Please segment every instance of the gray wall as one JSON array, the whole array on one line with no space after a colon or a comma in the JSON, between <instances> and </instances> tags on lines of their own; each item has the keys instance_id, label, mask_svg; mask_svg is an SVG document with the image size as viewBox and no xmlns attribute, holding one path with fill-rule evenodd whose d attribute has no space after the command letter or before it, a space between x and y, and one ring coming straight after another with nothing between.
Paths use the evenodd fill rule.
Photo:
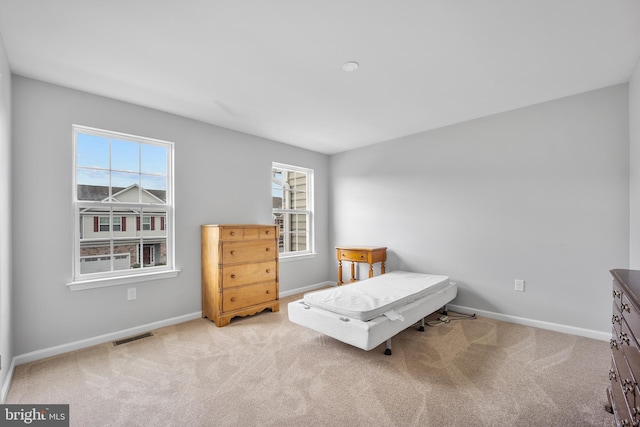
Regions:
<instances>
[{"instance_id":1,"label":"gray wall","mask_svg":"<svg viewBox=\"0 0 640 427\"><path fill-rule=\"evenodd\" d=\"M610 268L627 268L629 257L629 202L628 85L624 84L500 114L331 156L331 244L385 245L389 248L389 270L400 269L448 275L461 286L455 304L479 310L604 332L610 330ZM514 292L514 279L525 279L525 293Z\"/></svg>"},{"instance_id":2,"label":"gray wall","mask_svg":"<svg viewBox=\"0 0 640 427\"><path fill-rule=\"evenodd\" d=\"M270 184L271 162L276 161L314 169L316 184L315 203L319 208L316 218L317 250L319 255L312 259L281 263L281 292L322 282L328 279L328 221L326 209L328 197L328 156L141 107L21 77L13 76L13 178L14 182L13 209L14 332L15 354L19 355L201 311L200 254L200 225L207 223L270 223L272 205ZM181 272L177 278L135 284L138 298L127 302L127 290L131 285L70 292L65 285L71 280L72 226L72 123L171 141L175 144L176 263Z\"/></svg>"},{"instance_id":3,"label":"gray wall","mask_svg":"<svg viewBox=\"0 0 640 427\"><path fill-rule=\"evenodd\" d=\"M629 103L630 139L630 230L630 268L635 269L640 269L640 62L638 62L629 83Z\"/></svg>"},{"instance_id":4,"label":"gray wall","mask_svg":"<svg viewBox=\"0 0 640 427\"><path fill-rule=\"evenodd\" d=\"M11 266L11 181L11 99L11 74L5 50L0 38L0 354L2 358L0 372L0 385L4 384L9 370L9 366L13 356L12 340L13 332L11 318L12 309L11 298L12 281Z\"/></svg>"}]
</instances>

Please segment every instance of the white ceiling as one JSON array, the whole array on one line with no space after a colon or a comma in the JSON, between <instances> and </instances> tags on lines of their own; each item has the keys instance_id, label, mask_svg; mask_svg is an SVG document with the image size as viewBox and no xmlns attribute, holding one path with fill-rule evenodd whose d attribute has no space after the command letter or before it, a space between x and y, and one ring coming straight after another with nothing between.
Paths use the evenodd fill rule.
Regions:
<instances>
[{"instance_id":1,"label":"white ceiling","mask_svg":"<svg viewBox=\"0 0 640 427\"><path fill-rule=\"evenodd\" d=\"M13 73L146 106L327 154L331 154L520 107L628 81L640 57L640 0L201 0L0 0L0 31ZM345 73L341 65L348 60L360 62L359 70Z\"/></svg>"}]
</instances>

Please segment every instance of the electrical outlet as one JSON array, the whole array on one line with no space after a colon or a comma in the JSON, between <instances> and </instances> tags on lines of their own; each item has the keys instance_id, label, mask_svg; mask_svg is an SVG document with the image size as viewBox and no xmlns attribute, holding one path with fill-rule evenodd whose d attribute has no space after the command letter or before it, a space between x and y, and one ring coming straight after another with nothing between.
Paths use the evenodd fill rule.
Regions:
<instances>
[{"instance_id":1,"label":"electrical outlet","mask_svg":"<svg viewBox=\"0 0 640 427\"><path fill-rule=\"evenodd\" d=\"M128 300L135 300L136 298L136 288L129 288L128 291Z\"/></svg>"},{"instance_id":2,"label":"electrical outlet","mask_svg":"<svg viewBox=\"0 0 640 427\"><path fill-rule=\"evenodd\" d=\"M515 282L515 291L520 292L524 292L524 280L516 279Z\"/></svg>"}]
</instances>

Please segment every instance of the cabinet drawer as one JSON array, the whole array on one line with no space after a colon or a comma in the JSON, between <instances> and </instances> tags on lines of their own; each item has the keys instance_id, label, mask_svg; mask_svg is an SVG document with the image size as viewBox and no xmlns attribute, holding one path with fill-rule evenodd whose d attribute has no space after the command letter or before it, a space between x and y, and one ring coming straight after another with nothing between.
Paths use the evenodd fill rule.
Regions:
<instances>
[{"instance_id":1,"label":"cabinet drawer","mask_svg":"<svg viewBox=\"0 0 640 427\"><path fill-rule=\"evenodd\" d=\"M617 304L619 308L621 301L622 292L621 288L616 280L614 280L613 283L613 296L614 304Z\"/></svg>"},{"instance_id":2,"label":"cabinet drawer","mask_svg":"<svg viewBox=\"0 0 640 427\"><path fill-rule=\"evenodd\" d=\"M276 281L276 260L246 264L225 266L222 268L223 286L226 289L232 287L245 285L253 283L272 281Z\"/></svg>"},{"instance_id":3,"label":"cabinet drawer","mask_svg":"<svg viewBox=\"0 0 640 427\"><path fill-rule=\"evenodd\" d=\"M221 237L221 240L244 240L244 228L240 227L235 228L227 227L222 228L220 233Z\"/></svg>"},{"instance_id":4,"label":"cabinet drawer","mask_svg":"<svg viewBox=\"0 0 640 427\"><path fill-rule=\"evenodd\" d=\"M254 305L269 301L273 301L277 299L275 282L271 283L264 283L240 287L235 287L223 290L223 311L227 312L248 307Z\"/></svg>"},{"instance_id":5,"label":"cabinet drawer","mask_svg":"<svg viewBox=\"0 0 640 427\"><path fill-rule=\"evenodd\" d=\"M640 379L640 372L638 368L640 365L640 351L636 340L625 321L623 320L621 329L618 338L619 345L622 349L630 367L629 370L636 384ZM618 369L622 372L623 369L619 366ZM640 404L640 400L636 403Z\"/></svg>"},{"instance_id":6,"label":"cabinet drawer","mask_svg":"<svg viewBox=\"0 0 640 427\"><path fill-rule=\"evenodd\" d=\"M616 364L618 381L625 397L629 408L633 408L635 404L635 380L630 370L625 357L630 351L637 353L637 348L635 348L635 340L634 340L628 336L628 331L623 321L623 325L618 336L619 348L612 348L612 354Z\"/></svg>"},{"instance_id":7,"label":"cabinet drawer","mask_svg":"<svg viewBox=\"0 0 640 427\"><path fill-rule=\"evenodd\" d=\"M276 248L276 241L275 240L257 240L230 242L226 242L222 243L221 260L221 264L229 264L246 262L251 261L258 261L275 260L278 254Z\"/></svg>"},{"instance_id":8,"label":"cabinet drawer","mask_svg":"<svg viewBox=\"0 0 640 427\"><path fill-rule=\"evenodd\" d=\"M632 424L633 418L625 397L621 383L619 379L619 374L614 356L612 354L611 367L609 374L612 398L612 403L616 420L616 425L620 425L624 420L630 427Z\"/></svg>"},{"instance_id":9,"label":"cabinet drawer","mask_svg":"<svg viewBox=\"0 0 640 427\"><path fill-rule=\"evenodd\" d=\"M367 259L367 255L366 253L362 251L348 250L340 250L338 255L340 260L353 261L366 261Z\"/></svg>"},{"instance_id":10,"label":"cabinet drawer","mask_svg":"<svg viewBox=\"0 0 640 427\"><path fill-rule=\"evenodd\" d=\"M621 309L625 310L622 313L622 314L629 327L631 331L640 331L640 314L638 313L625 294L622 295Z\"/></svg>"},{"instance_id":11,"label":"cabinet drawer","mask_svg":"<svg viewBox=\"0 0 640 427\"><path fill-rule=\"evenodd\" d=\"M259 230L259 238L262 239L277 239L278 237L278 231L276 227L261 227Z\"/></svg>"}]
</instances>

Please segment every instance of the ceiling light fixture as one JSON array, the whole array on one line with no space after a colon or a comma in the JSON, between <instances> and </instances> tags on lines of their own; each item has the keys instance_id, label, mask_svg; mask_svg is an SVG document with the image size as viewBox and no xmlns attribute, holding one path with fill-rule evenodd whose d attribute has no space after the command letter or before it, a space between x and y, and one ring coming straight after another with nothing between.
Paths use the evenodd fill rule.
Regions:
<instances>
[{"instance_id":1,"label":"ceiling light fixture","mask_svg":"<svg viewBox=\"0 0 640 427\"><path fill-rule=\"evenodd\" d=\"M353 61L347 61L349 62L345 62L342 67L344 71L348 71L349 72L357 70L359 68L359 64L357 62Z\"/></svg>"}]
</instances>

